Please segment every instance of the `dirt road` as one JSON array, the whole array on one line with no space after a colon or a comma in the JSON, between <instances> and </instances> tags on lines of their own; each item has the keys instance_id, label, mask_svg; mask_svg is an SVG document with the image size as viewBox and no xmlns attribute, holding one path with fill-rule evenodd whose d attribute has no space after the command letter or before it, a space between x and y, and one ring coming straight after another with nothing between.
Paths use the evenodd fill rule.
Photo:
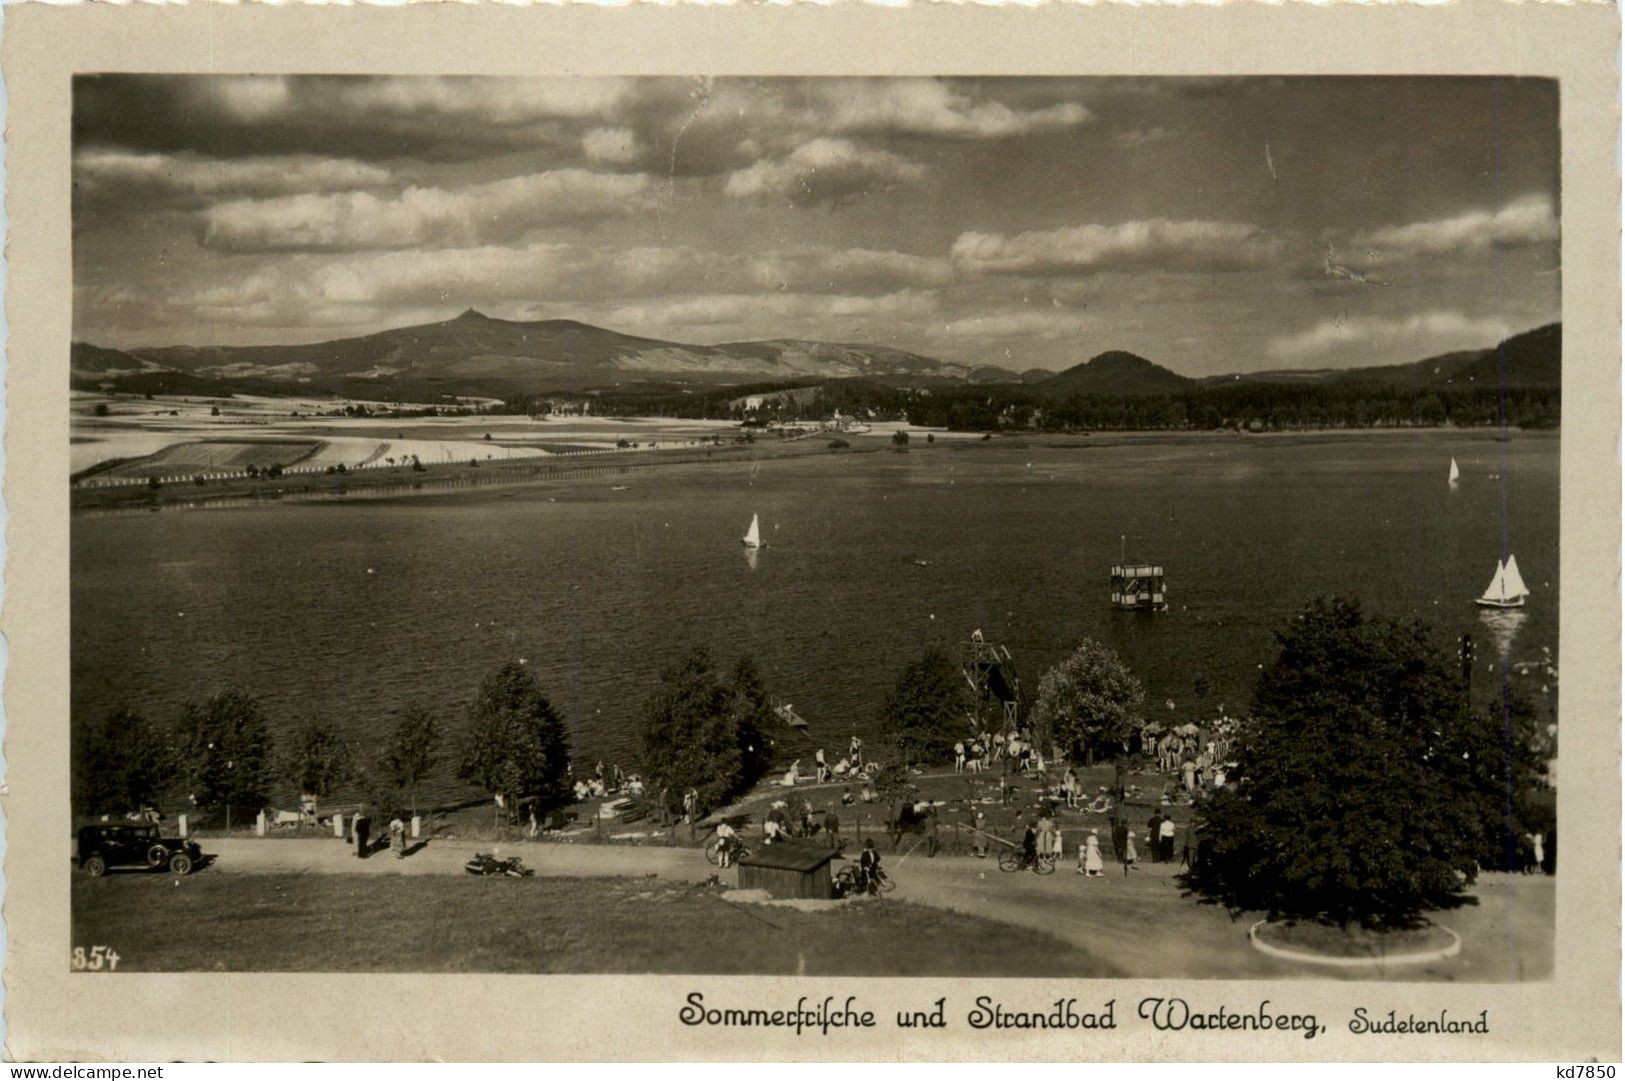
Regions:
<instances>
[{"instance_id":1,"label":"dirt road","mask_svg":"<svg viewBox=\"0 0 1625 1081\"><path fill-rule=\"evenodd\" d=\"M1171 865L1148 864L1125 877L1119 867L1098 878L1079 877L1068 863L1050 876L1001 873L995 861L963 857L928 858L905 845L903 852L886 856L886 865L899 886L891 897L1037 929L1082 948L1128 975L1143 977L1226 978L1344 978L1496 981L1540 978L1551 973L1556 880L1542 876L1486 875L1475 890L1479 903L1438 917L1464 938L1460 956L1429 964L1351 971L1331 970L1274 960L1252 949L1245 935L1253 917L1232 918L1221 909L1182 896ZM361 874L462 874L462 863L476 850L494 850L488 843L434 841L400 860L387 850L359 860L351 848L334 839L268 840L235 838L203 840L204 851L218 858L205 873L303 872ZM499 856L518 855L541 875L572 877L640 877L700 881L717 872L696 848L584 844L524 843L496 847ZM736 872L725 871L722 880L732 884Z\"/></svg>"}]
</instances>

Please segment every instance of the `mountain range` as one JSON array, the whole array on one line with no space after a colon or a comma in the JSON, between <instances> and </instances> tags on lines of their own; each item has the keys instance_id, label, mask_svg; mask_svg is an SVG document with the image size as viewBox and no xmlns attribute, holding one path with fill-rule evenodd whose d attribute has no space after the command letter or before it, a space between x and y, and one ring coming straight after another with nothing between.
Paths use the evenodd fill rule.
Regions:
<instances>
[{"instance_id":1,"label":"mountain range","mask_svg":"<svg viewBox=\"0 0 1625 1081\"><path fill-rule=\"evenodd\" d=\"M1492 348L1446 354L1408 364L1355 369L1261 372L1194 380L1128 352L1111 350L1058 373L1036 368L1022 372L945 361L889 347L790 339L694 345L627 335L572 320L515 321L492 318L472 309L445 321L318 343L282 346L178 346L121 350L74 342L71 349L72 385L78 389L110 388L128 392L214 394L241 392L296 394L328 393L358 398L423 401L451 397L511 397L635 384L716 385L860 379L905 386L1020 383L1045 396L1162 394L1233 381L1296 384L1370 382L1410 387L1491 385L1558 386L1561 372L1561 324L1551 324L1514 337Z\"/></svg>"}]
</instances>

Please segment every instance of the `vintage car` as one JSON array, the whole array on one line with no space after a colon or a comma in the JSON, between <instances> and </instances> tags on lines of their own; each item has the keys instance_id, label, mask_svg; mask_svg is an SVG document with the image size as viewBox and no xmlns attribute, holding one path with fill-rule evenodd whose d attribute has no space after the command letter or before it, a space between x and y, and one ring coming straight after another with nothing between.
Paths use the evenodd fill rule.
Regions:
<instances>
[{"instance_id":1,"label":"vintage car","mask_svg":"<svg viewBox=\"0 0 1625 1081\"><path fill-rule=\"evenodd\" d=\"M99 877L113 867L138 866L153 870L168 870L179 875L189 874L200 863L201 851L196 843L182 838L161 836L157 826L149 823L125 823L89 824L78 829L76 858L80 867L93 877Z\"/></svg>"}]
</instances>

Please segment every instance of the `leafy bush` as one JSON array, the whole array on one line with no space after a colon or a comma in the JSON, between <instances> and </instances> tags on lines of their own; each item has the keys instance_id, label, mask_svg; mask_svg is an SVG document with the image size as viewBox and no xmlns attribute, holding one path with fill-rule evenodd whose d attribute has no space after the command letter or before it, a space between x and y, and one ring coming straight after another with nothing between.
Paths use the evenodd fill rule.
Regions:
<instances>
[{"instance_id":1,"label":"leafy bush","mask_svg":"<svg viewBox=\"0 0 1625 1081\"><path fill-rule=\"evenodd\" d=\"M256 699L235 688L225 690L200 703L186 703L175 725L172 742L175 752L178 776L198 806L206 809L233 805L262 806L268 799L272 788L271 757L273 746L269 725Z\"/></svg>"},{"instance_id":2,"label":"leafy bush","mask_svg":"<svg viewBox=\"0 0 1625 1081\"><path fill-rule=\"evenodd\" d=\"M293 730L280 764L282 776L301 793L324 799L353 776L353 763L349 748L331 726L315 719L307 719Z\"/></svg>"},{"instance_id":3,"label":"leafy bush","mask_svg":"<svg viewBox=\"0 0 1625 1081\"><path fill-rule=\"evenodd\" d=\"M411 706L404 712L379 758L378 771L387 782L406 797L413 814L417 814L417 792L422 782L430 776L439 763L443 733L439 721L423 706Z\"/></svg>"},{"instance_id":4,"label":"leafy bush","mask_svg":"<svg viewBox=\"0 0 1625 1081\"><path fill-rule=\"evenodd\" d=\"M895 741L906 764L948 758L955 740L963 739L968 730L972 704L967 686L961 672L940 647L930 646L919 659L904 666L892 691L888 694L881 711L881 726Z\"/></svg>"},{"instance_id":5,"label":"leafy bush","mask_svg":"<svg viewBox=\"0 0 1625 1081\"><path fill-rule=\"evenodd\" d=\"M88 813L123 813L156 802L175 777L175 762L162 732L139 714L124 708L107 715L100 723L73 740L74 803Z\"/></svg>"},{"instance_id":6,"label":"leafy bush","mask_svg":"<svg viewBox=\"0 0 1625 1081\"><path fill-rule=\"evenodd\" d=\"M568 763L568 735L563 721L552 707L534 676L520 662L510 661L498 667L482 682L477 698L470 711L468 731L462 750L458 774L461 779L477 784L502 801L512 814L521 799L533 800L544 807L562 800Z\"/></svg>"},{"instance_id":7,"label":"leafy bush","mask_svg":"<svg viewBox=\"0 0 1625 1081\"><path fill-rule=\"evenodd\" d=\"M1096 754L1111 758L1122 752L1139 723L1145 696L1142 685L1110 648L1086 638L1071 655L1053 667L1041 679L1032 714L1039 747L1054 746L1071 757L1092 760Z\"/></svg>"},{"instance_id":8,"label":"leafy bush","mask_svg":"<svg viewBox=\"0 0 1625 1081\"><path fill-rule=\"evenodd\" d=\"M710 651L696 646L682 661L662 672L660 687L647 703L640 727L643 769L652 799L663 792L667 811L681 808L683 795L692 788L698 792L700 814L708 813L749 788L764 773L770 756L765 730L772 721L772 712L753 659L741 657L726 683L720 676Z\"/></svg>"}]
</instances>

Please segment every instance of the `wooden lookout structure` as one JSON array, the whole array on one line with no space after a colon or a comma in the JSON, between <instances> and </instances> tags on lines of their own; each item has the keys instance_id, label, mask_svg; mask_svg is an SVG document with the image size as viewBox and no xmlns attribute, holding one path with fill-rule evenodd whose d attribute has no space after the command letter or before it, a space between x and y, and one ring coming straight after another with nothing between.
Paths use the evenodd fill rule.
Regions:
<instances>
[{"instance_id":1,"label":"wooden lookout structure","mask_svg":"<svg viewBox=\"0 0 1625 1081\"><path fill-rule=\"evenodd\" d=\"M764 846L739 860L739 886L743 889L762 889L775 898L828 899L834 894L830 864L839 854L837 850L792 843L777 843Z\"/></svg>"},{"instance_id":2,"label":"wooden lookout structure","mask_svg":"<svg viewBox=\"0 0 1625 1081\"><path fill-rule=\"evenodd\" d=\"M979 630L975 630L962 649L962 671L975 696L978 726L990 729L988 711L995 703L1002 716L997 722L1007 731L1017 727L1021 703L1020 685L1010 652L1005 646L988 641Z\"/></svg>"},{"instance_id":3,"label":"wooden lookout structure","mask_svg":"<svg viewBox=\"0 0 1625 1081\"><path fill-rule=\"evenodd\" d=\"M1115 608L1127 610L1154 611L1166 611L1167 605L1163 565L1138 562L1124 562L1111 567L1111 603Z\"/></svg>"}]
</instances>

